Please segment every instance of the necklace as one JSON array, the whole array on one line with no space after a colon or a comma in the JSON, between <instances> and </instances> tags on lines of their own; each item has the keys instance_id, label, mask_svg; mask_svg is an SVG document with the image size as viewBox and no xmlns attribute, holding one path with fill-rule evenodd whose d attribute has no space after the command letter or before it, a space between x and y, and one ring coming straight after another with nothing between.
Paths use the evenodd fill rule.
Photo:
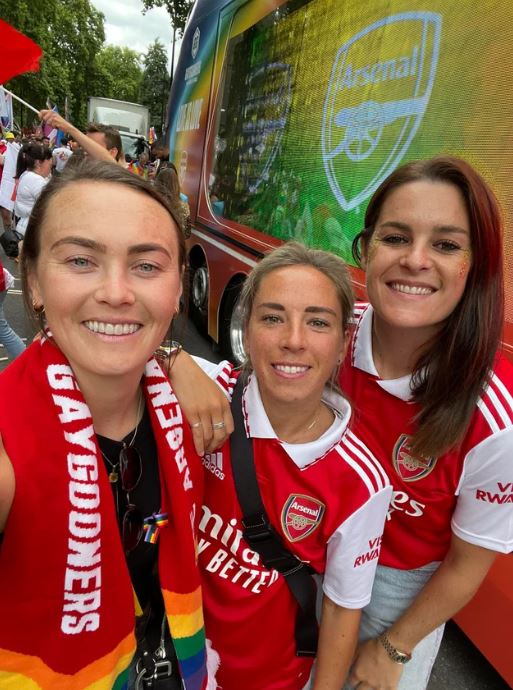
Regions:
<instances>
[{"instance_id":1,"label":"necklace","mask_svg":"<svg viewBox=\"0 0 513 690\"><path fill-rule=\"evenodd\" d=\"M119 470L120 458L115 464L110 460L100 447L100 451L103 457L110 467L111 469L108 475L109 482L113 484L117 482L119 478ZM143 400L143 396L141 392L140 394L136 416L137 422L132 437L129 443L127 444L123 442L123 448L131 448L134 444L141 418L140 418Z\"/></svg>"},{"instance_id":2,"label":"necklace","mask_svg":"<svg viewBox=\"0 0 513 690\"><path fill-rule=\"evenodd\" d=\"M306 427L306 431L308 431L313 428L313 427L316 423L318 421L319 415L320 413L318 412L311 423Z\"/></svg>"}]
</instances>

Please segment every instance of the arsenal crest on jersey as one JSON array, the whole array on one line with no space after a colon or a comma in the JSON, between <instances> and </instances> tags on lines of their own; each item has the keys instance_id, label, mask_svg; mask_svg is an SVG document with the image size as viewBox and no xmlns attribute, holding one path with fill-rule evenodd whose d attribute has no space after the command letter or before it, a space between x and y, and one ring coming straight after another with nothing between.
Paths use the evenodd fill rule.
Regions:
<instances>
[{"instance_id":1,"label":"arsenal crest on jersey","mask_svg":"<svg viewBox=\"0 0 513 690\"><path fill-rule=\"evenodd\" d=\"M314 531L319 525L325 510L324 504L314 498L304 495L298 494L294 494L289 497L282 510L281 520L283 529L289 541L294 542L302 540Z\"/></svg>"},{"instance_id":2,"label":"arsenal crest on jersey","mask_svg":"<svg viewBox=\"0 0 513 690\"><path fill-rule=\"evenodd\" d=\"M410 444L411 437L407 435L403 434L398 439L394 447L393 454L393 464L396 471L403 481L408 482L416 481L421 479L428 475L434 468L438 458L430 457L416 456L412 454Z\"/></svg>"}]
</instances>

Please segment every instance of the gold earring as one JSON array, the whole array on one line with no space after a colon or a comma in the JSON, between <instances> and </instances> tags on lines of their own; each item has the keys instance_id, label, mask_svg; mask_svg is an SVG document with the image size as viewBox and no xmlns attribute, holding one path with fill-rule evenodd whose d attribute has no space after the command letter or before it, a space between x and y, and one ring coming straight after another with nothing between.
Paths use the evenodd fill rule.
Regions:
<instances>
[{"instance_id":1,"label":"gold earring","mask_svg":"<svg viewBox=\"0 0 513 690\"><path fill-rule=\"evenodd\" d=\"M32 306L35 313L39 315L44 314L45 310L44 306L43 304L39 305L37 305L34 301L32 305Z\"/></svg>"}]
</instances>

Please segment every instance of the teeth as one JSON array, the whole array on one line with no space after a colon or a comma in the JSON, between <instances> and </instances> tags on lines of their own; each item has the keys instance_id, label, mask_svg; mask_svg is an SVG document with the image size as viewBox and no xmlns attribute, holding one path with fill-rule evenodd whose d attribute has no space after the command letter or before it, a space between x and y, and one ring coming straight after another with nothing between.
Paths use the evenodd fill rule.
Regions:
<instances>
[{"instance_id":1,"label":"teeth","mask_svg":"<svg viewBox=\"0 0 513 690\"><path fill-rule=\"evenodd\" d=\"M305 366L276 365L274 366L277 370L286 374L291 374L304 373L309 368Z\"/></svg>"},{"instance_id":2,"label":"teeth","mask_svg":"<svg viewBox=\"0 0 513 690\"><path fill-rule=\"evenodd\" d=\"M119 336L135 333L139 329L139 325L134 323L126 324L114 324L106 322L90 321L86 321L85 325L91 332Z\"/></svg>"},{"instance_id":3,"label":"teeth","mask_svg":"<svg viewBox=\"0 0 513 690\"><path fill-rule=\"evenodd\" d=\"M428 295L433 293L435 291L431 288L427 287L413 286L397 283L392 283L391 287L395 290L403 293L415 295Z\"/></svg>"}]
</instances>

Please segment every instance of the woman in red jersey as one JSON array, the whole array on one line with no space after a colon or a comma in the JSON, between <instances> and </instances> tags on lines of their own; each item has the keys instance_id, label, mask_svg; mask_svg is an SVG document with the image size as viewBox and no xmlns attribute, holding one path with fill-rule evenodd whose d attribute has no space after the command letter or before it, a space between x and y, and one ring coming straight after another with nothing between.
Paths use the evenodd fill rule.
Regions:
<instances>
[{"instance_id":1,"label":"woman in red jersey","mask_svg":"<svg viewBox=\"0 0 513 690\"><path fill-rule=\"evenodd\" d=\"M503 500L510 479L513 450L513 369L499 352L503 314L502 222L496 197L481 176L464 160L444 156L410 163L396 170L375 192L366 211L364 231L354 240L355 255L365 269L369 304L358 305L350 350L340 380L356 407L357 430L383 462L394 490L371 602L362 614L361 643L349 683L360 690L422 690L426 687L445 623L472 598L498 553L513 551L513 505Z\"/></svg>"},{"instance_id":2,"label":"woman in red jersey","mask_svg":"<svg viewBox=\"0 0 513 690\"><path fill-rule=\"evenodd\" d=\"M243 288L241 303L250 374L242 394L243 421L239 432L251 440L259 489L269 521L289 552L293 554L291 569L297 570L302 561L324 577L316 675L313 686L314 690L340 690L349 668L356 644L361 610L370 599L382 531L391 494L385 474L362 440L351 432L351 407L345 398L331 386L345 353L353 299L347 268L341 258L291 242L270 253L252 270ZM296 623L299 609L283 575L266 565L245 531L232 470L243 458L228 444L202 458L205 469L205 497L200 518L199 564L202 569L206 632L221 659L217 679L222 690L302 690L308 686L314 656L297 653ZM202 367L230 393L239 374L227 361L215 366L200 360ZM215 430L224 427L221 417L212 420ZM191 426L199 430L201 420L195 417Z\"/></svg>"}]
</instances>

